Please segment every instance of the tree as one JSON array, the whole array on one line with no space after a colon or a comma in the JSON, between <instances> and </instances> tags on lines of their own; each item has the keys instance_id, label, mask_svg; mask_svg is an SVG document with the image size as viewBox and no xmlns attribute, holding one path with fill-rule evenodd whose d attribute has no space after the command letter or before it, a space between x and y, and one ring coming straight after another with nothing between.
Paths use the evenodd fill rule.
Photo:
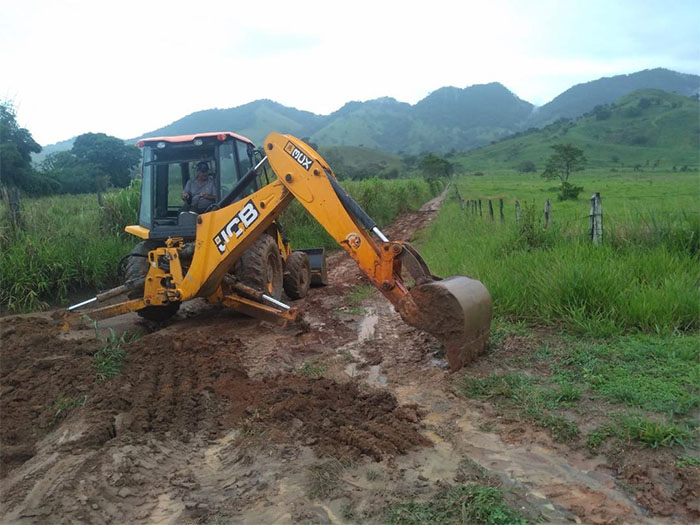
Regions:
<instances>
[{"instance_id":1,"label":"tree","mask_svg":"<svg viewBox=\"0 0 700 525\"><path fill-rule=\"evenodd\" d=\"M448 161L433 153L429 153L420 160L420 167L423 172L425 178L429 179L433 179L441 177L448 177L453 172L453 165Z\"/></svg>"},{"instance_id":2,"label":"tree","mask_svg":"<svg viewBox=\"0 0 700 525\"><path fill-rule=\"evenodd\" d=\"M518 164L517 168L520 173L533 173L537 171L537 170L536 166L534 162L529 160L525 160L527 161L523 161Z\"/></svg>"},{"instance_id":3,"label":"tree","mask_svg":"<svg viewBox=\"0 0 700 525\"><path fill-rule=\"evenodd\" d=\"M559 200L574 200L578 198L578 194L583 190L583 187L571 185L568 181L569 177L573 171L582 170L586 163L586 159L582 150L570 144L556 144L552 146L554 152L547 161L545 168L541 176L547 179L559 178L561 181L561 185L558 196Z\"/></svg>"},{"instance_id":4,"label":"tree","mask_svg":"<svg viewBox=\"0 0 700 525\"><path fill-rule=\"evenodd\" d=\"M583 150L580 149L570 144L556 144L550 147L555 151L547 161L542 176L547 179L559 178L562 182L567 182L572 171L578 171L584 168L586 161Z\"/></svg>"},{"instance_id":5,"label":"tree","mask_svg":"<svg viewBox=\"0 0 700 525\"><path fill-rule=\"evenodd\" d=\"M99 168L88 162L82 161L68 150L49 154L41 164L39 168L43 174L57 182L61 186L57 191L65 193L87 193L104 191L109 183L109 178Z\"/></svg>"},{"instance_id":6,"label":"tree","mask_svg":"<svg viewBox=\"0 0 700 525\"><path fill-rule=\"evenodd\" d=\"M140 151L136 146L126 145L123 140L101 133L87 133L76 137L71 151L79 160L89 163L98 168L99 172L108 176L111 184L117 187L126 187L130 181L129 172L138 164L140 157Z\"/></svg>"},{"instance_id":7,"label":"tree","mask_svg":"<svg viewBox=\"0 0 700 525\"><path fill-rule=\"evenodd\" d=\"M11 102L0 102L0 185L14 186L23 189L30 189L33 185L33 175L31 154L40 152L42 148L33 138L31 134L27 129L19 127L16 121L15 111Z\"/></svg>"}]
</instances>

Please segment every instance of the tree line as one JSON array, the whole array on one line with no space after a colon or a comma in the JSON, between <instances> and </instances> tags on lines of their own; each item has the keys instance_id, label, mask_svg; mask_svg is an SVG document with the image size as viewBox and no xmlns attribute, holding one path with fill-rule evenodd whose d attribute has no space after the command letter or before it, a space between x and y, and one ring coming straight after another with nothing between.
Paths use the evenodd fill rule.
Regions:
<instances>
[{"instance_id":1,"label":"tree line","mask_svg":"<svg viewBox=\"0 0 700 525\"><path fill-rule=\"evenodd\" d=\"M92 193L104 191L109 187L126 187L130 182L132 172L140 160L140 150L135 146L125 144L123 140L101 133L85 133L76 138L70 151L63 151L50 154L36 168L32 163L32 154L41 152L42 148L33 138L29 130L18 125L14 107L10 102L0 102L0 186L16 188L32 195L43 195L61 193Z\"/></svg>"}]
</instances>

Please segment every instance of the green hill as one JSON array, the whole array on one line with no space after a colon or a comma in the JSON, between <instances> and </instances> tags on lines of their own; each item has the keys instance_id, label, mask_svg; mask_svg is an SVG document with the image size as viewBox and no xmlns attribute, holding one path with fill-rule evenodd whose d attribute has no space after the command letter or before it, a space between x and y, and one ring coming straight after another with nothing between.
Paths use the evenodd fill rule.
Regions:
<instances>
[{"instance_id":1,"label":"green hill","mask_svg":"<svg viewBox=\"0 0 700 525\"><path fill-rule=\"evenodd\" d=\"M182 135L202 132L231 130L243 135L260 144L271 130L283 133L289 133L300 136L309 136L323 125L324 117L309 112L287 107L270 100L257 100L244 105L226 109L213 109L196 112L180 119L164 127L151 131L128 142L134 142L141 138L160 136Z\"/></svg>"},{"instance_id":2,"label":"green hill","mask_svg":"<svg viewBox=\"0 0 700 525\"><path fill-rule=\"evenodd\" d=\"M362 179L374 176L377 177L394 178L408 175L410 167L405 164L399 155L384 152L367 147L349 146L320 146L319 151L338 176L342 178Z\"/></svg>"},{"instance_id":3,"label":"green hill","mask_svg":"<svg viewBox=\"0 0 700 525\"><path fill-rule=\"evenodd\" d=\"M177 135L208 131L231 130L243 134L259 145L270 131L276 131L309 138L317 144L331 146L362 146L395 153L418 154L433 152L467 151L490 143L531 127L539 128L560 118L577 118L597 106L608 104L638 89L654 88L686 96L697 94L700 84L700 77L662 69L655 69L595 80L574 86L543 106L538 108L519 98L498 82L462 88L443 86L413 105L387 97L361 102L348 102L330 115L320 115L285 106L270 100L257 100L234 108L205 110L193 113L162 127L129 140L134 143L138 138L165 135ZM617 139L610 137L606 140L622 142L633 140L638 147L654 147L652 142L643 143L643 131L633 138L621 132ZM45 153L70 148L71 140L45 147Z\"/></svg>"},{"instance_id":4,"label":"green hill","mask_svg":"<svg viewBox=\"0 0 700 525\"><path fill-rule=\"evenodd\" d=\"M585 83L575 85L536 110L529 119L529 125L538 127L552 122L561 118L576 118L598 105L609 104L627 94L640 89L657 89L688 96L697 94L700 87L700 80L697 75L685 74L662 68L650 69L626 75L618 75L611 77L605 77Z\"/></svg>"},{"instance_id":5,"label":"green hill","mask_svg":"<svg viewBox=\"0 0 700 525\"><path fill-rule=\"evenodd\" d=\"M479 170L490 168L516 168L525 161L532 161L539 171L551 153L550 146L557 143L570 143L584 150L588 161L587 167L633 167L671 169L674 165L678 170L686 166L697 170L699 162L700 121L700 104L697 99L659 90L639 90L624 96L609 106L599 106L576 121L560 120L541 129L531 129L491 145L475 149L458 160L464 169Z\"/></svg>"}]
</instances>

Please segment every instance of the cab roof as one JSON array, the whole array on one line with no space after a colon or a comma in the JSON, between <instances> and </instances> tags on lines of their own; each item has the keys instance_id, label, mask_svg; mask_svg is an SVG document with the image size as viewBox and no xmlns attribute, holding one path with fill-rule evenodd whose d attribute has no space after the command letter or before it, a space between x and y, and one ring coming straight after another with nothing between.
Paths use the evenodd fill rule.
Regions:
<instances>
[{"instance_id":1,"label":"cab roof","mask_svg":"<svg viewBox=\"0 0 700 525\"><path fill-rule=\"evenodd\" d=\"M231 132L224 131L220 132L214 132L200 133L188 135L155 137L149 137L141 139L137 141L137 146L140 147L156 142L179 143L186 142L190 142L197 138L217 137L222 141L229 137L254 145L251 140L241 135Z\"/></svg>"}]
</instances>

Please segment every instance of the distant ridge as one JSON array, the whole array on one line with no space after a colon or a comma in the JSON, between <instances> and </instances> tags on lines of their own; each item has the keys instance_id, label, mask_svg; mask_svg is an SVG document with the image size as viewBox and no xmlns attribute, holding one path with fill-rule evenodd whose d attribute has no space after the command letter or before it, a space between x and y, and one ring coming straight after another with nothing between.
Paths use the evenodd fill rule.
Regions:
<instances>
[{"instance_id":1,"label":"distant ridge","mask_svg":"<svg viewBox=\"0 0 700 525\"><path fill-rule=\"evenodd\" d=\"M438 88L413 106L388 97L361 102L351 101L327 116L288 107L268 99L257 100L234 108L204 110L193 113L162 127L132 138L129 143L148 136L187 134L204 131L231 130L249 137L258 145L271 130L308 138L317 144L328 146L362 146L388 152L418 154L430 151L465 151L485 145L531 127L541 127L562 118L574 119L600 105L608 104L638 89L657 89L685 96L696 95L700 90L700 76L659 68L623 75L602 78L573 86L546 104L538 108L518 97L498 82L461 88L451 87ZM44 154L70 148L71 139L45 148Z\"/></svg>"},{"instance_id":2,"label":"distant ridge","mask_svg":"<svg viewBox=\"0 0 700 525\"><path fill-rule=\"evenodd\" d=\"M542 162L550 156L552 145L558 143L570 143L584 150L588 161L588 167L624 167L642 170L696 170L700 161L698 146L700 142L700 103L697 99L658 89L643 89L626 94L608 105L601 105L574 121L558 120L540 129L532 128L490 145L468 151L461 161L464 170L485 170L493 168L506 168L517 169L526 161L539 171L543 169Z\"/></svg>"},{"instance_id":3,"label":"distant ridge","mask_svg":"<svg viewBox=\"0 0 700 525\"><path fill-rule=\"evenodd\" d=\"M561 118L575 118L592 109L597 105L608 104L627 94L640 89L659 89L667 92L690 96L698 93L700 89L700 76L681 73L661 68L657 68L624 75L606 77L586 83L575 85L538 109L531 119L532 125L542 125Z\"/></svg>"}]
</instances>

